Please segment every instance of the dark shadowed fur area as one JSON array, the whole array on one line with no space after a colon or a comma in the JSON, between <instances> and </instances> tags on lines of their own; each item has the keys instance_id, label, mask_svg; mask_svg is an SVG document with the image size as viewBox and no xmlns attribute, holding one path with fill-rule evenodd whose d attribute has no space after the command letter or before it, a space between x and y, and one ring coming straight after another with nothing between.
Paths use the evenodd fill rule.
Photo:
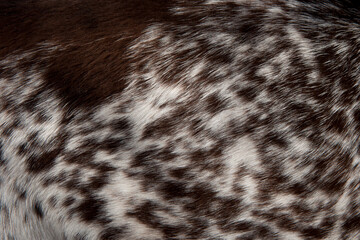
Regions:
<instances>
[{"instance_id":1,"label":"dark shadowed fur area","mask_svg":"<svg viewBox=\"0 0 360 240\"><path fill-rule=\"evenodd\" d=\"M269 0L0 0L0 240L7 240L225 240L335 240L360 239L360 5L359 1Z\"/></svg>"}]
</instances>

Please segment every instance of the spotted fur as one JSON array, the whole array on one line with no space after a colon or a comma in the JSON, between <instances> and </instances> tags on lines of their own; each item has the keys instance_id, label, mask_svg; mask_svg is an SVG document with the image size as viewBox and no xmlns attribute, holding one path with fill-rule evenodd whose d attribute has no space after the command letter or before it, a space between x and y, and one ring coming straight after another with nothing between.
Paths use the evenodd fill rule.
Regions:
<instances>
[{"instance_id":1,"label":"spotted fur","mask_svg":"<svg viewBox=\"0 0 360 240\"><path fill-rule=\"evenodd\" d=\"M315 0L80 0L0 0L0 240L117 240L206 239L241 240L360 239L360 84L360 5L357 1Z\"/></svg>"}]
</instances>

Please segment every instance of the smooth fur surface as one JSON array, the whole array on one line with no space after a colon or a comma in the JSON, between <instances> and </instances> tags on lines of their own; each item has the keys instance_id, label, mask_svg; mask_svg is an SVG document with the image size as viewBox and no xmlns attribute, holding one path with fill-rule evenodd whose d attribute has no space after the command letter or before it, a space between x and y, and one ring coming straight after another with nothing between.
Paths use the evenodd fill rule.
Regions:
<instances>
[{"instance_id":1,"label":"smooth fur surface","mask_svg":"<svg viewBox=\"0 0 360 240\"><path fill-rule=\"evenodd\" d=\"M360 239L360 4L356 1L274 0L76 0L0 0L0 240L155 240L170 239L247 240L264 239L277 240L324 239L332 240Z\"/></svg>"}]
</instances>

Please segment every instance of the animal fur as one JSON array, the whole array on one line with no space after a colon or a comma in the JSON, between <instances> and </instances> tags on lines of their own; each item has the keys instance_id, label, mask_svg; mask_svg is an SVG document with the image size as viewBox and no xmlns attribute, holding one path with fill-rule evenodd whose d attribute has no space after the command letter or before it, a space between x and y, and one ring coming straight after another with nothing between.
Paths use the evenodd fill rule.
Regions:
<instances>
[{"instance_id":1,"label":"animal fur","mask_svg":"<svg viewBox=\"0 0 360 240\"><path fill-rule=\"evenodd\" d=\"M357 1L315 0L99 0L0 0L0 240L145 240L178 239L239 240L268 239L275 240L326 239L330 240L360 239L360 5Z\"/></svg>"}]
</instances>

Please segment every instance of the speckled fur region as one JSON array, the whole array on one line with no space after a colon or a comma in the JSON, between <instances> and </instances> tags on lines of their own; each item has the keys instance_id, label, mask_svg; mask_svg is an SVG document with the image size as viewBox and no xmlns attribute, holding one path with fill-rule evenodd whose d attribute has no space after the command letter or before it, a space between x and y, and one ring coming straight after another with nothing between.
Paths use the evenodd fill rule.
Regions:
<instances>
[{"instance_id":1,"label":"speckled fur region","mask_svg":"<svg viewBox=\"0 0 360 240\"><path fill-rule=\"evenodd\" d=\"M337 240L360 239L360 4L356 1L316 0L102 0L52 0L1 0L0 5L0 240L183 240L187 239L220 240L314 240L318 239Z\"/></svg>"}]
</instances>

